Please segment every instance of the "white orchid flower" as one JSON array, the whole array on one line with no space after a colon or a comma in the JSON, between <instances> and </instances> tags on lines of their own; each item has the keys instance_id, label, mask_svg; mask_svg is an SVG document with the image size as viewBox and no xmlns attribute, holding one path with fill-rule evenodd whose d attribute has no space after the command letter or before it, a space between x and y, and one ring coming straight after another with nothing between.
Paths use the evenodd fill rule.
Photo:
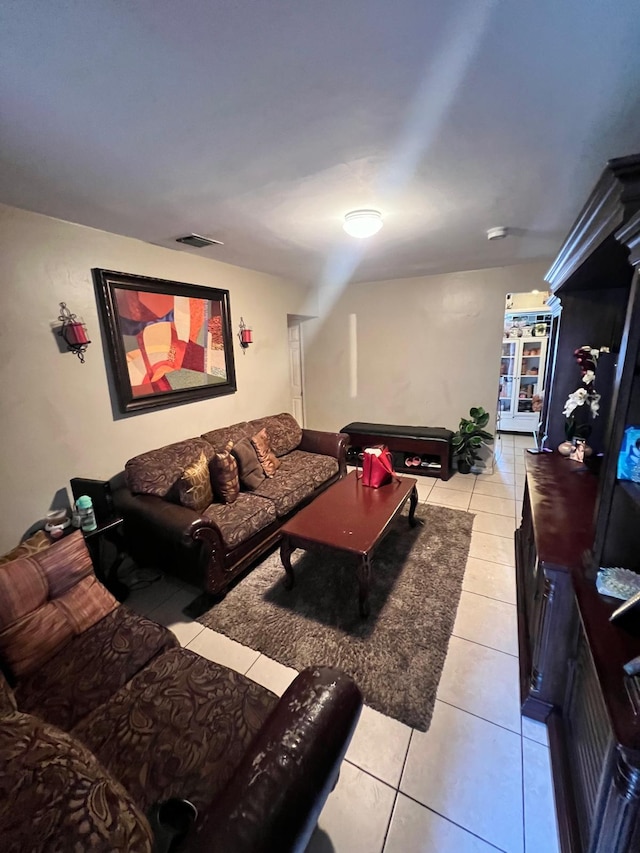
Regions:
<instances>
[{"instance_id":1,"label":"white orchid flower","mask_svg":"<svg viewBox=\"0 0 640 853\"><path fill-rule=\"evenodd\" d=\"M585 385L589 385L595 381L595 372L592 370L587 370L582 377L582 381Z\"/></svg>"},{"instance_id":2,"label":"white orchid flower","mask_svg":"<svg viewBox=\"0 0 640 853\"><path fill-rule=\"evenodd\" d=\"M571 394L570 394L565 404L563 412L565 417L569 417L578 406L584 405L589 394L585 388L579 388Z\"/></svg>"},{"instance_id":3,"label":"white orchid flower","mask_svg":"<svg viewBox=\"0 0 640 853\"><path fill-rule=\"evenodd\" d=\"M600 406L599 402L602 395L595 393L591 393L589 403L590 405L591 413L594 418L598 416Z\"/></svg>"}]
</instances>

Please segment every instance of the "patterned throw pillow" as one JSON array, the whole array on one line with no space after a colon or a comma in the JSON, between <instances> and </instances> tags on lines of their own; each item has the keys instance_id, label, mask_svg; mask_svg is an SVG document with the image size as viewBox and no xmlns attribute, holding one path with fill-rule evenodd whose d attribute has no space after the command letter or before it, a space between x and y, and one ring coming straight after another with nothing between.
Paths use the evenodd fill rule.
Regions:
<instances>
[{"instance_id":1,"label":"patterned throw pillow","mask_svg":"<svg viewBox=\"0 0 640 853\"><path fill-rule=\"evenodd\" d=\"M281 461L276 457L271 448L270 438L265 427L251 438L251 442L255 449L261 465L267 477L273 477L276 470L281 466Z\"/></svg>"},{"instance_id":2,"label":"patterned throw pillow","mask_svg":"<svg viewBox=\"0 0 640 853\"><path fill-rule=\"evenodd\" d=\"M199 512L207 508L213 501L213 496L209 471L209 466L205 454L201 453L199 459L184 470L177 484L178 501L181 505Z\"/></svg>"},{"instance_id":3,"label":"patterned throw pillow","mask_svg":"<svg viewBox=\"0 0 640 853\"><path fill-rule=\"evenodd\" d=\"M262 482L265 478L265 474L254 447L249 438L244 438L237 442L233 447L232 451L237 461L239 473L240 481L244 487L250 490L254 490L259 487Z\"/></svg>"},{"instance_id":4,"label":"patterned throw pillow","mask_svg":"<svg viewBox=\"0 0 640 853\"><path fill-rule=\"evenodd\" d=\"M216 452L210 460L209 467L214 494L225 504L233 503L239 495L239 476L236 458L232 454L233 442L229 440L223 452Z\"/></svg>"},{"instance_id":5,"label":"patterned throw pillow","mask_svg":"<svg viewBox=\"0 0 640 853\"><path fill-rule=\"evenodd\" d=\"M16 678L36 670L75 636L84 632L117 607L119 603L96 579L88 550L81 532L77 531L43 551L28 557L20 557L0 567L0 654Z\"/></svg>"}]
</instances>

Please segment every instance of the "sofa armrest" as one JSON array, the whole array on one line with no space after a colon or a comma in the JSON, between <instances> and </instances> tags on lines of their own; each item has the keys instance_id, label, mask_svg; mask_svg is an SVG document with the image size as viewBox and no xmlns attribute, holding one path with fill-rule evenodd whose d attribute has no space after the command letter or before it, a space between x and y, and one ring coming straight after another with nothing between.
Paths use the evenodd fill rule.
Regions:
<instances>
[{"instance_id":1,"label":"sofa armrest","mask_svg":"<svg viewBox=\"0 0 640 853\"><path fill-rule=\"evenodd\" d=\"M158 534L164 539L169 538L174 541L190 540L191 536L191 527L200 520L200 516L193 510L152 495L132 494L127 487L115 491L113 496L115 507L125 520L125 528L128 535L134 535L136 529Z\"/></svg>"},{"instance_id":2,"label":"sofa armrest","mask_svg":"<svg viewBox=\"0 0 640 853\"><path fill-rule=\"evenodd\" d=\"M207 542L208 554L215 548L217 553L223 553L222 536L215 522L201 516L193 510L152 495L133 495L128 488L123 488L114 493L114 502L117 509L123 516L125 523L125 535L132 540L150 537L188 547L200 540Z\"/></svg>"},{"instance_id":3,"label":"sofa armrest","mask_svg":"<svg viewBox=\"0 0 640 853\"><path fill-rule=\"evenodd\" d=\"M334 457L338 460L340 477L343 477L346 473L346 449L349 442L349 436L345 433L333 433L315 430L302 429L302 439L297 449L303 451L321 454Z\"/></svg>"},{"instance_id":4,"label":"sofa armrest","mask_svg":"<svg viewBox=\"0 0 640 853\"><path fill-rule=\"evenodd\" d=\"M250 746L225 790L202 817L184 848L190 851L233 851L237 853L286 853L305 850L325 801L337 781L340 766L358 720L362 704L362 696L355 682L341 671L327 667L307 668L291 684Z\"/></svg>"}]
</instances>

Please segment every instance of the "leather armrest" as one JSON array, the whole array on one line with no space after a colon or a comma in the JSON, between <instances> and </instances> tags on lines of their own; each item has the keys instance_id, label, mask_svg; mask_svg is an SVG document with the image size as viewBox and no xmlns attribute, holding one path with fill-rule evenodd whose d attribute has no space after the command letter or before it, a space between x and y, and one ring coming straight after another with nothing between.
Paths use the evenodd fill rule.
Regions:
<instances>
[{"instance_id":1,"label":"leather armrest","mask_svg":"<svg viewBox=\"0 0 640 853\"><path fill-rule=\"evenodd\" d=\"M122 514L125 521L125 532L135 536L136 530L142 530L176 542L189 542L195 530L204 527L211 527L217 529L213 523L201 517L196 511L152 495L133 495L127 487L116 491L113 496L116 509Z\"/></svg>"},{"instance_id":2,"label":"leather armrest","mask_svg":"<svg viewBox=\"0 0 640 853\"><path fill-rule=\"evenodd\" d=\"M303 429L302 434L302 439L297 449L303 451L321 454L334 457L338 460L341 476L346 472L346 449L349 442L349 436L344 433L333 433L322 431Z\"/></svg>"},{"instance_id":3,"label":"leather armrest","mask_svg":"<svg viewBox=\"0 0 640 853\"><path fill-rule=\"evenodd\" d=\"M341 671L327 667L305 669L289 687L250 746L225 790L202 817L185 843L185 851L232 851L236 853L287 853L305 850L325 801L337 781L340 766L358 720L362 704L362 696L355 682Z\"/></svg>"}]
</instances>

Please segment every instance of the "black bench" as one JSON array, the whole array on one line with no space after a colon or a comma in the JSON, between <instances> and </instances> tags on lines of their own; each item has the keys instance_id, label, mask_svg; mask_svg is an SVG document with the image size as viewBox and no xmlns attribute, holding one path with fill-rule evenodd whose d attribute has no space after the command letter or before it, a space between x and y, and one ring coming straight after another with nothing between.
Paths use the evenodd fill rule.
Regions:
<instances>
[{"instance_id":1,"label":"black bench","mask_svg":"<svg viewBox=\"0 0 640 853\"><path fill-rule=\"evenodd\" d=\"M350 438L350 447L347 452L347 461L354 464L360 461L363 449L380 444L385 444L393 454L394 467L397 471L439 477L444 480L449 480L451 465L453 432L447 429L439 428L354 422L342 428L341 432L348 434Z\"/></svg>"}]
</instances>

